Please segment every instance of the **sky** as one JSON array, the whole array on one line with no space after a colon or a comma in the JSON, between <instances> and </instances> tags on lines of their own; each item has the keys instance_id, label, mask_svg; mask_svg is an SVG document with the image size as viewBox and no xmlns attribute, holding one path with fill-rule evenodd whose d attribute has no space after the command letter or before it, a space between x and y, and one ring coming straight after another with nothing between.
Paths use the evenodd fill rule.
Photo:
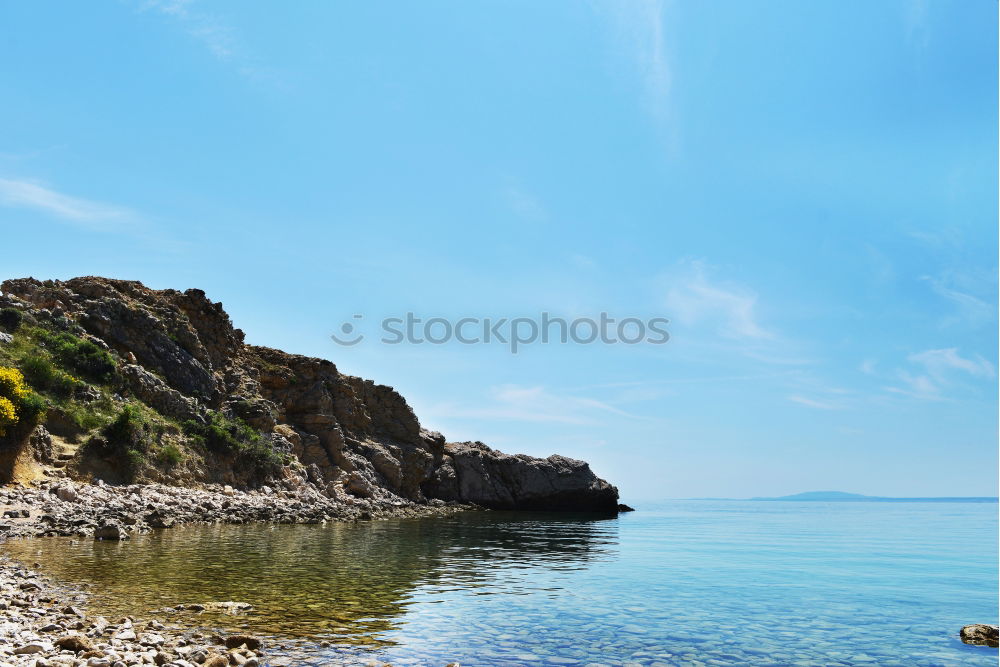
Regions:
<instances>
[{"instance_id":1,"label":"sky","mask_svg":"<svg viewBox=\"0 0 1000 667\"><path fill-rule=\"evenodd\" d=\"M68 278L87 274L139 280L154 288L200 288L226 308L249 342L331 359L341 371L393 386L409 400L424 426L457 440L480 440L504 451L584 458L630 501L690 497L744 497L829 489L899 497L997 494L997 5L995 1L866 0L661 2L654 0L293 3L181 0L0 3L0 227L4 236L1 277ZM670 339L665 344L535 343L526 345L381 343L380 321L410 312L421 318L609 317L668 318ZM332 341L345 322L366 338L351 347Z\"/></svg>"}]
</instances>

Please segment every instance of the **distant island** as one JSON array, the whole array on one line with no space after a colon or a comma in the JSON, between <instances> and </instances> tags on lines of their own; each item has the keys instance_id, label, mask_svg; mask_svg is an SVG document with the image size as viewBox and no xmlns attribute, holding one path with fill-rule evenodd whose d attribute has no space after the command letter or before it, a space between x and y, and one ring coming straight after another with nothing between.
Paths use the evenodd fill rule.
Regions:
<instances>
[{"instance_id":1,"label":"distant island","mask_svg":"<svg viewBox=\"0 0 1000 667\"><path fill-rule=\"evenodd\" d=\"M888 497L872 496L836 491L813 491L778 497L756 497L749 499L755 501L802 501L825 502L960 502L993 503L999 502L997 497Z\"/></svg>"}]
</instances>

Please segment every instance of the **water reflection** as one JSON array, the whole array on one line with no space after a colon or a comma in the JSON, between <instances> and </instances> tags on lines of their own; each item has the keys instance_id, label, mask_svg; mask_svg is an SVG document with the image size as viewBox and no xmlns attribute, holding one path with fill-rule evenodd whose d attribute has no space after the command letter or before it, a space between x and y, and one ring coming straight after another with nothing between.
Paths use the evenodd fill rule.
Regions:
<instances>
[{"instance_id":1,"label":"water reflection","mask_svg":"<svg viewBox=\"0 0 1000 667\"><path fill-rule=\"evenodd\" d=\"M539 571L557 572L583 569L616 553L619 523L611 516L520 513L464 513L450 518L396 520L321 526L192 526L173 529L119 543L52 538L10 543L4 547L12 556L28 563L40 562L42 570L68 582L92 584L95 607L108 615L140 614L171 605L231 600L251 602L255 608L249 615L235 617L209 610L200 615L199 625L266 634L354 644L372 648L392 643L385 635L396 628L418 588L422 604L459 589L483 595L516 595L559 590L550 577L531 576Z\"/></svg>"}]
</instances>

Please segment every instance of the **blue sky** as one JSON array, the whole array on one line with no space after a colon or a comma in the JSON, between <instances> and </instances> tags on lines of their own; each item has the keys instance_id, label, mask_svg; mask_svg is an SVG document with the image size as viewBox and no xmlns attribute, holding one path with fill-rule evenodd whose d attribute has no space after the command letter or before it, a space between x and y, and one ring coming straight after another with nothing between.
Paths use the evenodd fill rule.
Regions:
<instances>
[{"instance_id":1,"label":"blue sky","mask_svg":"<svg viewBox=\"0 0 1000 667\"><path fill-rule=\"evenodd\" d=\"M506 451L583 457L634 501L670 497L775 495L822 488L886 495L985 495L997 492L997 6L994 1L518 2L269 3L177 1L2 4L0 47L0 213L5 241L3 276L68 277L91 274L142 280L152 287L201 288L224 305L251 342L333 359L341 370L394 386L410 400L424 424L454 439L479 439ZM666 345L534 345L513 356L500 345L335 345L328 336L357 313L366 325L409 311L428 316L668 316L672 338Z\"/></svg>"}]
</instances>

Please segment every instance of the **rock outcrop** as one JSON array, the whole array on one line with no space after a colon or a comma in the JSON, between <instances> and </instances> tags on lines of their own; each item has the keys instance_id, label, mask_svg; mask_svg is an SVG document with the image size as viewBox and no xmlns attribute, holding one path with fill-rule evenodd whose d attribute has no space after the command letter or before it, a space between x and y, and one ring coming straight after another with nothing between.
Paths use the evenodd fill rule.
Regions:
<instances>
[{"instance_id":1,"label":"rock outcrop","mask_svg":"<svg viewBox=\"0 0 1000 667\"><path fill-rule=\"evenodd\" d=\"M617 489L595 476L586 462L557 455L542 459L521 455L508 455L492 449L480 442L448 443L444 448L443 460L423 489L433 497L445 500L468 502L497 509L602 511L617 510Z\"/></svg>"},{"instance_id":2,"label":"rock outcrop","mask_svg":"<svg viewBox=\"0 0 1000 667\"><path fill-rule=\"evenodd\" d=\"M436 499L507 509L617 511L617 489L595 475L585 462L555 455L545 459L503 454L480 443L447 443L443 435L425 430L404 398L390 387L340 373L332 362L244 344L244 333L234 327L220 303L211 302L201 290L152 290L137 282L85 276L65 281L7 280L1 286L0 306L19 310L27 321L87 339L110 353L117 362L117 384L105 390L116 401L137 400L173 424L213 424L213 415L248 424L269 448L283 456L284 466L270 476L302 478L333 500L364 499L373 503L427 502ZM247 485L257 482L239 463L239 454L220 455L206 449L196 465L188 465L181 480L176 472L164 471L158 482ZM168 430L159 436L167 446L184 445L184 433ZM71 470L104 470L99 466L80 466ZM154 477L160 473L150 467L145 473Z\"/></svg>"},{"instance_id":3,"label":"rock outcrop","mask_svg":"<svg viewBox=\"0 0 1000 667\"><path fill-rule=\"evenodd\" d=\"M974 645L993 647L994 648L1000 647L1000 627L995 625L975 624L963 626L960 632L960 638L963 643Z\"/></svg>"}]
</instances>

